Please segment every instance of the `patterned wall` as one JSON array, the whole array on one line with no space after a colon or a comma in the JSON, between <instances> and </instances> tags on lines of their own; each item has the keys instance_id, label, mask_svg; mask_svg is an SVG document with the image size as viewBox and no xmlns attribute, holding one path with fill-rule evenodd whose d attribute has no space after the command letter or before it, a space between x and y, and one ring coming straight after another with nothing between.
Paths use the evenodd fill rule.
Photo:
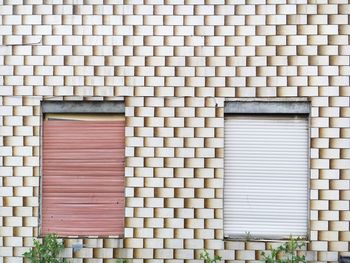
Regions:
<instances>
[{"instance_id":1,"label":"patterned wall","mask_svg":"<svg viewBox=\"0 0 350 263\"><path fill-rule=\"evenodd\" d=\"M126 105L126 226L124 239L108 238L65 239L65 256L76 262L114 262L113 257L135 258L134 262L199 262L199 255L203 248L222 255L226 262L258 262L260 252L269 242L223 241L222 220L223 170L223 105L225 100L255 98L274 99L307 98L312 104L311 125L310 235L308 245L310 262L337 262L339 255L349 254L350 229L349 222L350 136L349 77L350 69L349 22L350 6L346 0L143 0L0 0L0 83L1 159L0 175L1 191L0 263L24 262L21 256L32 244L32 237L38 236L40 158L40 127L41 123L40 102L44 100L124 100ZM73 253L72 247L74 243L83 243L85 248Z\"/></svg>"}]
</instances>

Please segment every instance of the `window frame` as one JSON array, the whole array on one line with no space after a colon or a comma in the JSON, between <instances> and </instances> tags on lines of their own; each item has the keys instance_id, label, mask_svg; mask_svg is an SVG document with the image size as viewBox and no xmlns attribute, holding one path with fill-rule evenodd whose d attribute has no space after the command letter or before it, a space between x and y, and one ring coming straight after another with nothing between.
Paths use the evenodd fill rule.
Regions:
<instances>
[{"instance_id":1,"label":"window frame","mask_svg":"<svg viewBox=\"0 0 350 263\"><path fill-rule=\"evenodd\" d=\"M43 156L43 125L46 118L45 115L49 116L56 115L66 115L66 116L78 114L90 116L93 115L107 114L116 116L117 115L123 116L125 121L125 106L124 101L59 101L49 100L47 101L41 101L40 124L40 131L39 140L40 144L39 151L39 200L38 223L38 237L43 237L44 235L42 229L43 209L42 205L43 203L42 199L43 195L43 164L42 160ZM117 238L123 238L125 229L125 200L125 183L124 185L124 220L123 227L124 229L123 234L114 236L94 235L74 235L74 237L84 238L88 237ZM124 176L125 174L125 165L124 167ZM61 236L64 237L69 237L67 236Z\"/></svg>"},{"instance_id":2,"label":"window frame","mask_svg":"<svg viewBox=\"0 0 350 263\"><path fill-rule=\"evenodd\" d=\"M307 222L306 235L301 237L301 238L308 241L310 234L310 197L311 169L310 165L311 147L311 105L307 100L301 99L282 100L276 99L277 100L271 99L259 100L255 99L245 100L239 99L234 99L229 101L225 101L224 108L224 129L225 127L225 118L232 116L253 116L257 117L262 116L274 116L278 117L287 116L292 116L305 117L307 120L307 153L308 151L307 160ZM249 236L249 239L254 240L286 240L290 238L289 236L263 235L265 236ZM238 241L247 240L247 234L238 235L226 234L223 223L223 239L229 241ZM225 176L226 170L224 164L224 176L223 189L225 192ZM223 210L225 209L224 202L224 195L223 198ZM224 136L224 149L225 147L225 138Z\"/></svg>"}]
</instances>

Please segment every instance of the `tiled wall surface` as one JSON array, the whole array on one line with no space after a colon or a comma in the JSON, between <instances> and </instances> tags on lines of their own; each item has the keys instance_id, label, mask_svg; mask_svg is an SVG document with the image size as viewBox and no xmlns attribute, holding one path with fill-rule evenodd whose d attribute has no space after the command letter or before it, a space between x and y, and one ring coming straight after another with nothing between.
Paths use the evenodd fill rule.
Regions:
<instances>
[{"instance_id":1,"label":"tiled wall surface","mask_svg":"<svg viewBox=\"0 0 350 263\"><path fill-rule=\"evenodd\" d=\"M223 105L225 100L236 98L280 99L305 98L311 102L310 221L308 256L309 262L337 262L338 255L348 255L350 238L349 183L350 175L349 40L350 29L349 22L350 6L346 0L145 0L0 0L0 119L1 123L0 214L0 263L22 262L22 253L32 245L32 237L38 236L40 157L40 127L41 123L40 102L44 100L124 100L126 105L126 226L124 239L65 239L65 255L73 262L114 262L113 258L134 258L134 262L199 262L199 254L204 248L221 255L228 262L256 262L268 243L223 241L223 215L222 206L224 166L223 161ZM83 243L85 247L76 253L70 248L76 243Z\"/></svg>"}]
</instances>

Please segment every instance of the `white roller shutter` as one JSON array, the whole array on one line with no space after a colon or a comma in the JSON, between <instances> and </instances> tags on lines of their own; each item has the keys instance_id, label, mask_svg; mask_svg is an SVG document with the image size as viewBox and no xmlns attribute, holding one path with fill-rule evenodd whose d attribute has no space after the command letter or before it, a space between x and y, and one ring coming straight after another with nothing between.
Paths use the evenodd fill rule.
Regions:
<instances>
[{"instance_id":1,"label":"white roller shutter","mask_svg":"<svg viewBox=\"0 0 350 263\"><path fill-rule=\"evenodd\" d=\"M249 233L252 237L271 238L283 238L291 235L300 236L306 236L307 232L308 212L308 121L306 117L294 116L281 117L277 116L242 115L225 117L225 168L224 191L224 230L225 236L238 237L243 237Z\"/></svg>"}]
</instances>

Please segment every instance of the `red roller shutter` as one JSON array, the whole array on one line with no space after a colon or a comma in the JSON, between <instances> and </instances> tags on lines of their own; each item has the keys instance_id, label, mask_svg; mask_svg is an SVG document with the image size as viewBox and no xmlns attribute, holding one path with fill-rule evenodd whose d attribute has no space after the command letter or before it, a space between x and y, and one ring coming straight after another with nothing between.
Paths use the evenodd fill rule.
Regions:
<instances>
[{"instance_id":1,"label":"red roller shutter","mask_svg":"<svg viewBox=\"0 0 350 263\"><path fill-rule=\"evenodd\" d=\"M123 234L124 220L124 132L125 123L123 119L97 121L93 120L45 120L43 126L43 148L42 205L42 234L55 233L61 236L114 236Z\"/></svg>"}]
</instances>

